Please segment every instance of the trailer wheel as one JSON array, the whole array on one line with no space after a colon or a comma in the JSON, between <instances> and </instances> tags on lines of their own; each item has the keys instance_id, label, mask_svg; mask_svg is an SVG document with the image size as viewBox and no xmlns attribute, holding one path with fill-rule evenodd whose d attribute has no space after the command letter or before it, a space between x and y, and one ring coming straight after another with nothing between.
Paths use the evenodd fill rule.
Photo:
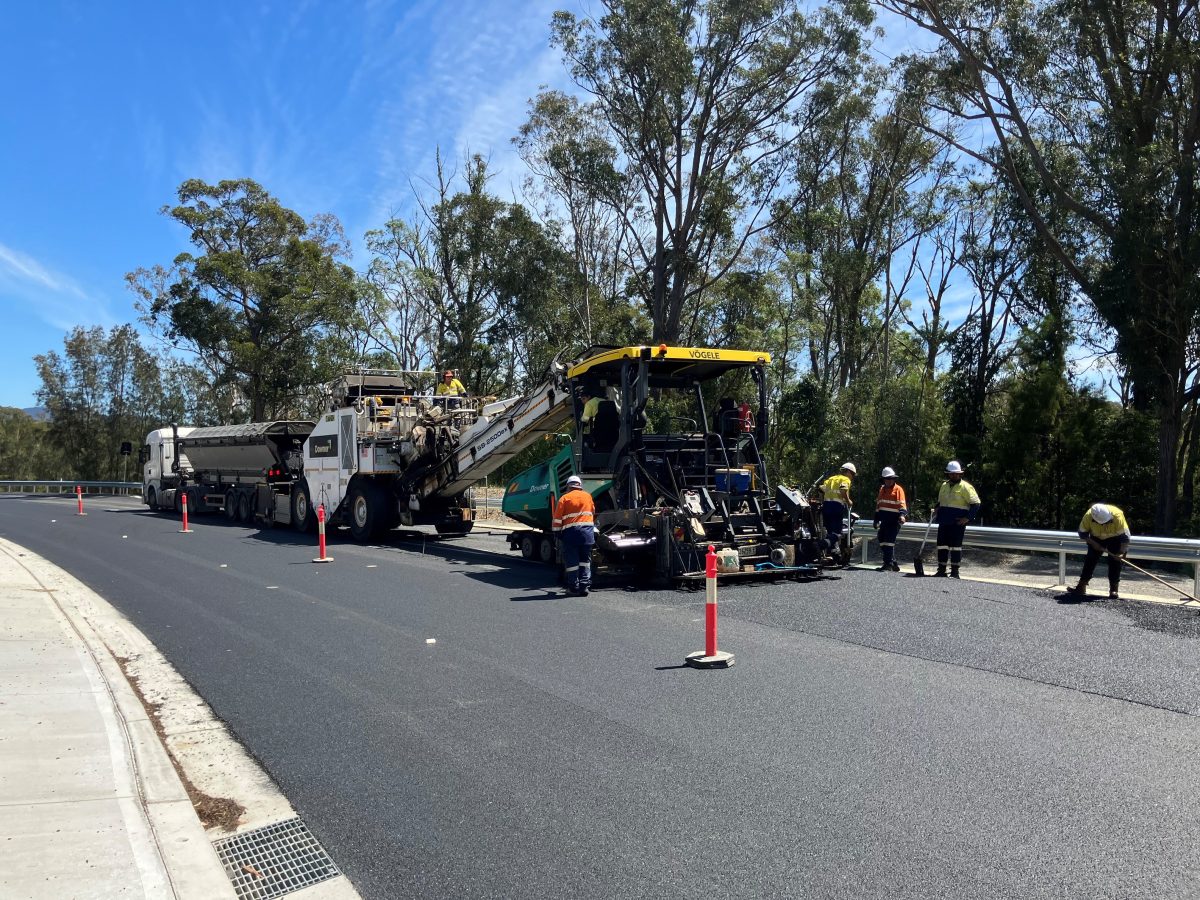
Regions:
<instances>
[{"instance_id":1,"label":"trailer wheel","mask_svg":"<svg viewBox=\"0 0 1200 900\"><path fill-rule=\"evenodd\" d=\"M224 512L227 520L231 521L236 521L237 515L237 496L235 491L231 489L226 492L224 502Z\"/></svg>"},{"instance_id":2,"label":"trailer wheel","mask_svg":"<svg viewBox=\"0 0 1200 900\"><path fill-rule=\"evenodd\" d=\"M249 492L243 491L239 493L237 500L237 518L240 523L252 523L253 519L253 512L251 508Z\"/></svg>"},{"instance_id":3,"label":"trailer wheel","mask_svg":"<svg viewBox=\"0 0 1200 900\"><path fill-rule=\"evenodd\" d=\"M539 543L539 559L545 563L553 563L555 560L555 548L553 539L548 536L543 536Z\"/></svg>"},{"instance_id":4,"label":"trailer wheel","mask_svg":"<svg viewBox=\"0 0 1200 900\"><path fill-rule=\"evenodd\" d=\"M173 503L175 512L178 516L182 514L182 499L184 488L177 488L174 493Z\"/></svg>"},{"instance_id":5,"label":"trailer wheel","mask_svg":"<svg viewBox=\"0 0 1200 900\"><path fill-rule=\"evenodd\" d=\"M349 494L349 521L352 537L361 544L370 541L378 530L384 515L382 492L371 485L360 482L351 486Z\"/></svg>"},{"instance_id":6,"label":"trailer wheel","mask_svg":"<svg viewBox=\"0 0 1200 900\"><path fill-rule=\"evenodd\" d=\"M313 531L316 527L316 518L311 502L310 494L306 482L300 481L294 486L291 496L291 523L294 529L301 532Z\"/></svg>"},{"instance_id":7,"label":"trailer wheel","mask_svg":"<svg viewBox=\"0 0 1200 900\"><path fill-rule=\"evenodd\" d=\"M520 548L521 554L524 559L530 560L534 558L536 546L532 535L527 534L520 537Z\"/></svg>"}]
</instances>

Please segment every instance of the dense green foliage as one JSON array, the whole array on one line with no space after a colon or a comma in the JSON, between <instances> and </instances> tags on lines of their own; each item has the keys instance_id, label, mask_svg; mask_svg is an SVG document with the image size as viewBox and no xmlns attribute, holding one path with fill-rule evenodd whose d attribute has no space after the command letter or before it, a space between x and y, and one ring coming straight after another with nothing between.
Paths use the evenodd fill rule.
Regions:
<instances>
[{"instance_id":1,"label":"dense green foliage","mask_svg":"<svg viewBox=\"0 0 1200 900\"><path fill-rule=\"evenodd\" d=\"M312 408L319 383L347 360L417 370L456 368L473 393L515 393L541 377L552 358L598 344L661 341L770 351L771 476L803 488L847 458L859 465L856 500L869 508L880 467L896 467L918 517L930 507L948 459L961 459L983 498L985 523L1073 529L1086 505L1103 499L1125 507L1135 531L1198 533L1195 487L1200 467L1200 106L1197 101L1198 24L1195 3L1097 0L1000 0L982 7L964 0L875 0L934 39L927 51L884 63L871 50L871 9L856 0L811 7L794 0L601 0L595 18L556 13L550 33L581 93L543 90L514 129L514 145L528 167L520 200L499 196L486 160L476 155L414 175L411 203L365 236L370 259L360 280L341 262L346 248L331 216L303 220L251 181L185 182L169 217L185 225L199 252L130 276L148 323L171 342L194 352L199 369L153 360L126 328L69 335L65 353L39 357L50 424L0 414L0 461L8 472L112 473L114 440L168 420L237 421ZM546 442L515 459L497 480L557 448Z\"/></svg>"}]
</instances>

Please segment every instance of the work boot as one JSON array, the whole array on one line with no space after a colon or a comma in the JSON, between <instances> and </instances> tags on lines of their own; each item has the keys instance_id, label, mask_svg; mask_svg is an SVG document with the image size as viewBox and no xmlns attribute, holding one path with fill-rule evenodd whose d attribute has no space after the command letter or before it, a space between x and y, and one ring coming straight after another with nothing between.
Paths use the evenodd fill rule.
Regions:
<instances>
[{"instance_id":1,"label":"work boot","mask_svg":"<svg viewBox=\"0 0 1200 900\"><path fill-rule=\"evenodd\" d=\"M1110 586L1109 595L1109 599L1114 600L1120 599L1119 594L1118 588Z\"/></svg>"},{"instance_id":2,"label":"work boot","mask_svg":"<svg viewBox=\"0 0 1200 900\"><path fill-rule=\"evenodd\" d=\"M960 579L959 566L952 566L950 573L950 577L956 579Z\"/></svg>"},{"instance_id":3,"label":"work boot","mask_svg":"<svg viewBox=\"0 0 1200 900\"><path fill-rule=\"evenodd\" d=\"M943 578L947 577L947 572L945 566L939 566L932 577L938 577Z\"/></svg>"},{"instance_id":4,"label":"work boot","mask_svg":"<svg viewBox=\"0 0 1200 900\"><path fill-rule=\"evenodd\" d=\"M876 571L890 571L891 568L889 564L885 562L876 568Z\"/></svg>"},{"instance_id":5,"label":"work boot","mask_svg":"<svg viewBox=\"0 0 1200 900\"><path fill-rule=\"evenodd\" d=\"M895 572L900 572L901 570L900 565L896 562L894 560L891 564L891 570Z\"/></svg>"},{"instance_id":6,"label":"work boot","mask_svg":"<svg viewBox=\"0 0 1200 900\"><path fill-rule=\"evenodd\" d=\"M1074 586L1067 586L1067 593L1078 596L1084 596L1087 592L1087 584L1082 582Z\"/></svg>"}]
</instances>

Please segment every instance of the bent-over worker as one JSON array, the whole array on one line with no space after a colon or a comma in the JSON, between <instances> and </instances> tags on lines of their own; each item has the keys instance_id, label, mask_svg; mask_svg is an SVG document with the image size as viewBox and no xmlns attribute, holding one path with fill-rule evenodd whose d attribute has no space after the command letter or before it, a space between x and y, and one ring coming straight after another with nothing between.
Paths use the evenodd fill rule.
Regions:
<instances>
[{"instance_id":1,"label":"bent-over worker","mask_svg":"<svg viewBox=\"0 0 1200 900\"><path fill-rule=\"evenodd\" d=\"M878 567L877 571L901 571L894 557L896 541L900 527L907 519L908 512L905 491L898 483L896 472L890 467L885 467L880 475L883 481L878 493L874 524L878 532L878 540L882 557L882 565Z\"/></svg>"},{"instance_id":2,"label":"bent-over worker","mask_svg":"<svg viewBox=\"0 0 1200 900\"><path fill-rule=\"evenodd\" d=\"M956 460L950 460L945 469L947 477L940 487L934 515L938 524L937 539L937 554L938 566L934 577L946 577L947 558L950 564L950 577L959 578L963 542L966 526L977 517L980 506L980 498L974 487L963 479L963 466Z\"/></svg>"},{"instance_id":3,"label":"bent-over worker","mask_svg":"<svg viewBox=\"0 0 1200 900\"><path fill-rule=\"evenodd\" d=\"M822 516L826 534L824 542L828 551L833 552L837 547L845 526L845 520L852 506L850 491L852 480L858 471L852 462L846 462L841 466L839 472L822 481L821 488L823 497Z\"/></svg>"},{"instance_id":4,"label":"bent-over worker","mask_svg":"<svg viewBox=\"0 0 1200 900\"><path fill-rule=\"evenodd\" d=\"M594 539L594 502L591 494L582 489L582 480L578 475L571 475L566 482L567 490L557 502L553 517L553 529L558 536L565 572L568 592L585 597L589 593L591 578L590 557Z\"/></svg>"},{"instance_id":5,"label":"bent-over worker","mask_svg":"<svg viewBox=\"0 0 1200 900\"><path fill-rule=\"evenodd\" d=\"M1078 529L1079 538L1087 543L1088 548L1078 584L1068 589L1070 593L1082 595L1086 590L1101 555L1108 552L1109 599L1119 599L1119 585L1121 570L1121 560L1127 553L1131 537L1124 512L1112 504L1096 503L1085 512Z\"/></svg>"}]
</instances>

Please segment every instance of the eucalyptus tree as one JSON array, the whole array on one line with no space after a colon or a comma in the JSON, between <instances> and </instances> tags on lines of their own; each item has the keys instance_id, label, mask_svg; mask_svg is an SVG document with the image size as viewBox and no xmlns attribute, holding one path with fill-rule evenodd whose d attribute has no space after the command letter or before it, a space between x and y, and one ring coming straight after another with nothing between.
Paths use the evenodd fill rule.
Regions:
<instances>
[{"instance_id":1,"label":"eucalyptus tree","mask_svg":"<svg viewBox=\"0 0 1200 900\"><path fill-rule=\"evenodd\" d=\"M1159 427L1155 527L1160 533L1174 530L1183 408L1200 393L1191 351L1200 305L1200 153L1200 21L1196 0L1003 0L982 5L968 0L875 0L937 38L937 47L915 60L913 79L943 114L940 125L930 124L944 139L1007 181L1047 248L1115 334L1115 351L1130 377L1134 406L1154 413Z\"/></svg>"},{"instance_id":2,"label":"eucalyptus tree","mask_svg":"<svg viewBox=\"0 0 1200 900\"><path fill-rule=\"evenodd\" d=\"M356 319L358 282L354 271L341 260L350 255L337 219L324 213L307 222L250 179L224 180L214 186L193 178L179 186L179 205L163 207L163 213L184 226L197 252L181 252L171 265L139 269L125 276L146 322L173 346L193 352L218 386L232 386L246 398L251 420L295 414L314 385L330 380L349 355L338 334Z\"/></svg>"},{"instance_id":3,"label":"eucalyptus tree","mask_svg":"<svg viewBox=\"0 0 1200 900\"><path fill-rule=\"evenodd\" d=\"M634 267L628 284L642 296L652 321L652 340L674 342L684 330L687 311L711 284L737 267L748 243L772 224L772 202L788 169L787 149L821 117L845 84L852 82L859 60L861 33L871 17L868 3L851 0L817 6L810 14L795 0L602 0L600 16L580 18L570 12L556 12L551 31L577 84L592 97L625 175L636 187L640 201L627 222Z\"/></svg>"}]
</instances>

